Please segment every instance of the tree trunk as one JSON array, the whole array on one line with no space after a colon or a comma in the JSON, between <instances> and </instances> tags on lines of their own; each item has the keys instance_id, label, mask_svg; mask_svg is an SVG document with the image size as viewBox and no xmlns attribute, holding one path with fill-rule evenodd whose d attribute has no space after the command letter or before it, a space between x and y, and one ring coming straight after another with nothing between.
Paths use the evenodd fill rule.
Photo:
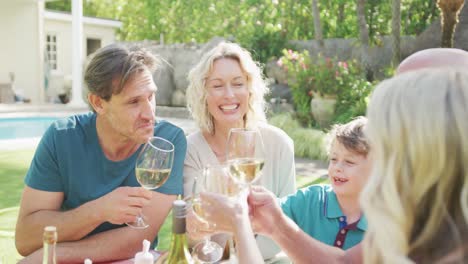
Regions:
<instances>
[{"instance_id":1,"label":"tree trunk","mask_svg":"<svg viewBox=\"0 0 468 264\"><path fill-rule=\"evenodd\" d=\"M337 22L338 25L342 25L344 23L345 15L345 5L342 1L341 3L339 3L338 11ZM344 36L340 36L338 37L342 37Z\"/></svg>"},{"instance_id":2,"label":"tree trunk","mask_svg":"<svg viewBox=\"0 0 468 264\"><path fill-rule=\"evenodd\" d=\"M393 52L392 61L393 65L397 66L400 62L401 55L400 54L400 38L401 30L400 32L401 22L401 11L400 13L401 5L401 1L399 0L392 0L392 54Z\"/></svg>"},{"instance_id":3,"label":"tree trunk","mask_svg":"<svg viewBox=\"0 0 468 264\"><path fill-rule=\"evenodd\" d=\"M315 39L319 44L320 47L323 51L324 47L324 43L323 38L321 25L320 18L320 11L318 5L318 0L312 0L312 9L314 21L314 31Z\"/></svg>"},{"instance_id":4,"label":"tree trunk","mask_svg":"<svg viewBox=\"0 0 468 264\"><path fill-rule=\"evenodd\" d=\"M438 6L441 11L441 21L442 31L441 46L451 48L453 47L455 30L456 26L458 22L458 15L464 4L464 0L438 0L437 3Z\"/></svg>"},{"instance_id":5,"label":"tree trunk","mask_svg":"<svg viewBox=\"0 0 468 264\"><path fill-rule=\"evenodd\" d=\"M369 81L373 80L373 73L370 65L369 52L369 32L366 20L366 16L365 10L366 0L357 0L357 16L358 22L359 32L361 47L361 62L364 67L366 73L366 77Z\"/></svg>"},{"instance_id":6,"label":"tree trunk","mask_svg":"<svg viewBox=\"0 0 468 264\"><path fill-rule=\"evenodd\" d=\"M360 39L362 45L369 45L369 31L367 25L365 13L365 8L366 0L358 0L357 3L357 14L358 24Z\"/></svg>"}]
</instances>

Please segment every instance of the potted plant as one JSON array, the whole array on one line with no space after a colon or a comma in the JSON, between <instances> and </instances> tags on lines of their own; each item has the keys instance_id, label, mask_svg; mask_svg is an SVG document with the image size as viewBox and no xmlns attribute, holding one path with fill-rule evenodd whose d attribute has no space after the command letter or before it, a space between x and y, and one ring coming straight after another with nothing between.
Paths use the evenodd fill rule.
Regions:
<instances>
[{"instance_id":1,"label":"potted plant","mask_svg":"<svg viewBox=\"0 0 468 264\"><path fill-rule=\"evenodd\" d=\"M344 90L352 87L355 78L361 78L359 72L358 66L355 61L347 62L325 57L319 54L316 58L312 58L309 54L307 50L300 52L289 50L283 50L283 56L279 59L277 63L288 75L288 85L291 89L296 109L299 114L305 115L311 113L313 117L322 128L327 128L332 122L336 106L337 99Z\"/></svg>"}]
</instances>

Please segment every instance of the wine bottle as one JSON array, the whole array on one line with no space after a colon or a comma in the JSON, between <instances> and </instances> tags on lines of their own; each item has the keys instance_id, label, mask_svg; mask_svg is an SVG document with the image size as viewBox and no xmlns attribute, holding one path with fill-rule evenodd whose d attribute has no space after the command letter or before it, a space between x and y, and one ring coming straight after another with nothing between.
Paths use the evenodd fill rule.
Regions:
<instances>
[{"instance_id":1,"label":"wine bottle","mask_svg":"<svg viewBox=\"0 0 468 264\"><path fill-rule=\"evenodd\" d=\"M173 203L173 222L172 229L173 233L169 252L166 259L162 262L169 264L193 264L194 262L191 256L189 251L188 246L186 235L186 202L182 200L175 200Z\"/></svg>"},{"instance_id":2,"label":"wine bottle","mask_svg":"<svg viewBox=\"0 0 468 264\"><path fill-rule=\"evenodd\" d=\"M44 228L43 237L43 259L42 263L45 264L56 264L56 253L55 253L57 238L57 231L55 226L47 226Z\"/></svg>"}]
</instances>

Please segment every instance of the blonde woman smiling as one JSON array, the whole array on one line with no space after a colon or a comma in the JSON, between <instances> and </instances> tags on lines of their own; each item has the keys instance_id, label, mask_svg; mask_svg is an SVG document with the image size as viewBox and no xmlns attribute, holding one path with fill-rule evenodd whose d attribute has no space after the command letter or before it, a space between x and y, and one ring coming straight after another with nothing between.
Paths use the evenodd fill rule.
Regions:
<instances>
[{"instance_id":1,"label":"blonde woman smiling","mask_svg":"<svg viewBox=\"0 0 468 264\"><path fill-rule=\"evenodd\" d=\"M187 90L187 103L192 115L200 130L188 136L188 147L184 167L184 192L186 197L191 194L194 178L202 171L203 167L209 164L217 164L225 162L226 156L226 145L230 129L248 127L258 129L262 136L265 148L265 164L262 172L262 176L257 183L272 191L279 198L295 192L295 173L293 141L280 129L267 124L264 110L265 104L264 97L268 89L262 76L261 69L253 60L249 52L242 48L237 44L224 42L219 44L203 56L201 60L189 73L189 86ZM257 241L265 260L272 257L280 250L272 242L263 237L258 237Z\"/></svg>"}]
</instances>

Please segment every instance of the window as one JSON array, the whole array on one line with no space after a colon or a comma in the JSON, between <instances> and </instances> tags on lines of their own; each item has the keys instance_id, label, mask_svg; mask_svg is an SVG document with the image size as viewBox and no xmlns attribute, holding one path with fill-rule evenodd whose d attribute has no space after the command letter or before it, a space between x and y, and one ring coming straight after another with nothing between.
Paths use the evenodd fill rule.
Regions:
<instances>
[{"instance_id":1,"label":"window","mask_svg":"<svg viewBox=\"0 0 468 264\"><path fill-rule=\"evenodd\" d=\"M101 39L87 38L87 50L86 55L88 56L93 53L100 48L101 48Z\"/></svg>"},{"instance_id":2,"label":"window","mask_svg":"<svg viewBox=\"0 0 468 264\"><path fill-rule=\"evenodd\" d=\"M47 60L49 64L51 70L57 70L57 36L54 34L47 34L46 39L46 40Z\"/></svg>"}]
</instances>

